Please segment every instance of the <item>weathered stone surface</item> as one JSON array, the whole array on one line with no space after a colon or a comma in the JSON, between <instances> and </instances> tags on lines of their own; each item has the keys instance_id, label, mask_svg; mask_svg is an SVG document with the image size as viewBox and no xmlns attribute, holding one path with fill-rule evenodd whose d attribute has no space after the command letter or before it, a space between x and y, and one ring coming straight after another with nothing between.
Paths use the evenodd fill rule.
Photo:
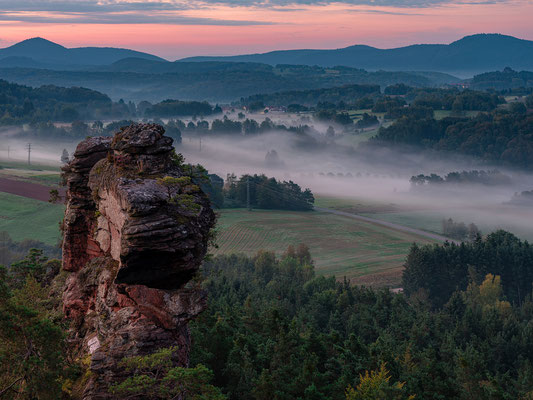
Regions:
<instances>
[{"instance_id":1,"label":"weathered stone surface","mask_svg":"<svg viewBox=\"0 0 533 400\"><path fill-rule=\"evenodd\" d=\"M187 366L190 343L187 323L205 308L206 294L189 282L197 271L207 249L209 232L214 224L214 215L205 194L188 177L168 186L161 183L163 177L182 178L186 172L173 151L172 139L165 136L162 126L150 124L136 124L121 130L112 138L89 138L79 144L72 161L64 169L64 177L67 184L67 206L64 223L63 269L70 271L63 297L65 315L73 322L70 339L74 355L80 359L90 358L88 379L78 382L81 399L111 399L107 389L124 375L118 362L125 357L150 353L161 347L178 346L179 350L175 361L177 365Z\"/></svg>"}]
</instances>

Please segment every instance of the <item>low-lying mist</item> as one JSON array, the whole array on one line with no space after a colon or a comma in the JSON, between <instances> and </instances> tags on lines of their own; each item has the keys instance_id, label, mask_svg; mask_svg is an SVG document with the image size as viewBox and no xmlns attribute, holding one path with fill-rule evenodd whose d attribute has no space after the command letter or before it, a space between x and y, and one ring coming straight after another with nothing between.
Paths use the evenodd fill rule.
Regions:
<instances>
[{"instance_id":1,"label":"low-lying mist","mask_svg":"<svg viewBox=\"0 0 533 400\"><path fill-rule=\"evenodd\" d=\"M283 180L291 180L305 188L310 188L318 198L330 197L338 199L336 205L354 212L373 213L380 218L393 218L400 223L436 231L441 219L450 217L459 222L474 223L486 233L499 228L506 229L522 237L533 240L533 207L509 203L515 193L533 189L533 173L488 165L469 157L421 152L407 152L372 146L355 147L337 144L344 135L356 135L352 133L342 133L341 127L335 126L336 138L327 137L326 131L330 124L312 122L313 129L304 134L287 131L276 131L246 136L234 134L221 135L195 135L184 132L182 142L176 149L185 155L187 162L203 164L209 171L225 179L227 174L263 174ZM80 139L36 139L17 128L0 131L0 161L27 163L28 154L27 145L31 143L31 161L33 165L60 167L63 148L71 155ZM511 178L509 183L504 185L460 184L414 188L409 180L412 176L432 173L443 176L452 171L489 170L498 170ZM271 116L273 121L293 126L304 122L292 116ZM264 115L252 115L257 120L268 117ZM332 203L318 202L327 205Z\"/></svg>"},{"instance_id":2,"label":"low-lying mist","mask_svg":"<svg viewBox=\"0 0 533 400\"><path fill-rule=\"evenodd\" d=\"M53 167L57 167L61 165L61 158L63 150L66 149L69 154L73 154L79 140L70 139L66 140L55 139L53 140L30 137L26 137L21 128L11 128L0 131L0 161L15 163L28 163L28 147L31 146L30 153L30 163L36 165L43 165Z\"/></svg>"},{"instance_id":3,"label":"low-lying mist","mask_svg":"<svg viewBox=\"0 0 533 400\"><path fill-rule=\"evenodd\" d=\"M530 222L533 218L533 208L508 204L514 193L533 189L533 175L520 171L497 168L512 179L505 185L461 184L415 189L409 181L413 175L434 173L443 176L450 172L467 170L492 170L497 167L466 157L446 157L433 154L396 152L389 149L371 148L355 149L328 142L324 136L313 138L317 141L311 146L305 144L297 134L282 132L272 132L255 136L200 137L185 136L179 149L189 162L202 164L211 172L225 178L229 172L239 176L245 174L263 174L285 180L291 180L303 187L309 187L318 197L333 197L346 200L346 207L356 212L378 213L382 216L399 214L406 223L428 229L444 217L467 223L475 223L486 233L500 228L509 230L525 238L533 238L533 228ZM274 160L266 154L274 150L277 155Z\"/></svg>"}]
</instances>

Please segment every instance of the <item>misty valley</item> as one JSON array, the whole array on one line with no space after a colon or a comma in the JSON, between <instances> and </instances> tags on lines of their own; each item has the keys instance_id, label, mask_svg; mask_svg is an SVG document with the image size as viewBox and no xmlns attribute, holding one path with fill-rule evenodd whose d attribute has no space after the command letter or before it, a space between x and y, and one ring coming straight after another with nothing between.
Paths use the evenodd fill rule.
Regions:
<instances>
[{"instance_id":1,"label":"misty valley","mask_svg":"<svg viewBox=\"0 0 533 400\"><path fill-rule=\"evenodd\" d=\"M473 35L447 45L422 45L383 50L358 45L344 49L285 51L229 57L193 57L171 62L147 53L113 48L67 48L37 37L0 50L0 399L254 399L258 400L509 399L533 399L532 299L533 281L533 71L528 51L532 42L501 35ZM490 47L505 50L508 58L495 62ZM475 45L478 61L466 57Z\"/></svg>"}]
</instances>

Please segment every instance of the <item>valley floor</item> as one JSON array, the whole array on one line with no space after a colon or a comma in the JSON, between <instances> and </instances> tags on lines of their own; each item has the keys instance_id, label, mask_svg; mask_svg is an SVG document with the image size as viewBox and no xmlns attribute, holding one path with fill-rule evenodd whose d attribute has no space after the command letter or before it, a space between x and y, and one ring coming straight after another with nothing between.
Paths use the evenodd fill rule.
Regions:
<instances>
[{"instance_id":1,"label":"valley floor","mask_svg":"<svg viewBox=\"0 0 533 400\"><path fill-rule=\"evenodd\" d=\"M212 254L242 253L252 255L261 249L275 252L280 255L289 245L306 244L310 248L318 274L333 275L340 279L347 276L353 283L377 286L397 286L400 282L404 260L412 243L417 242L422 244L436 242L435 238L429 238L372 222L356 219L346 215L338 215L322 211L299 212L287 211L231 209L219 211L217 243L218 247L211 250Z\"/></svg>"}]
</instances>

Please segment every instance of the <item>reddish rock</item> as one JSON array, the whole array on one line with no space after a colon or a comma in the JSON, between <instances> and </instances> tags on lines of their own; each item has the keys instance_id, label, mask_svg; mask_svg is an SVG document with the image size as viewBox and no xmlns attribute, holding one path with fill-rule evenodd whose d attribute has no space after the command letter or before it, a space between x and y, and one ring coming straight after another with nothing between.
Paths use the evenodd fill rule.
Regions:
<instances>
[{"instance_id":1,"label":"reddish rock","mask_svg":"<svg viewBox=\"0 0 533 400\"><path fill-rule=\"evenodd\" d=\"M71 273L67 280L63 298L65 316L72 321L70 340L73 355L79 359L90 357L89 378L78 382L81 399L110 399L109 386L123 378L124 372L119 364L124 357L147 354L163 347L178 346L176 365L188 366L190 339L187 323L206 307L206 294L191 282L207 250L209 234L215 220L208 198L188 176L194 172L184 166L174 152L171 138L165 136L162 126L151 124L136 124L123 129L112 138L89 138L79 144L72 160L64 169L63 175L67 185L67 205L64 223L63 268ZM163 177L176 178L170 186L161 183Z\"/></svg>"}]
</instances>

